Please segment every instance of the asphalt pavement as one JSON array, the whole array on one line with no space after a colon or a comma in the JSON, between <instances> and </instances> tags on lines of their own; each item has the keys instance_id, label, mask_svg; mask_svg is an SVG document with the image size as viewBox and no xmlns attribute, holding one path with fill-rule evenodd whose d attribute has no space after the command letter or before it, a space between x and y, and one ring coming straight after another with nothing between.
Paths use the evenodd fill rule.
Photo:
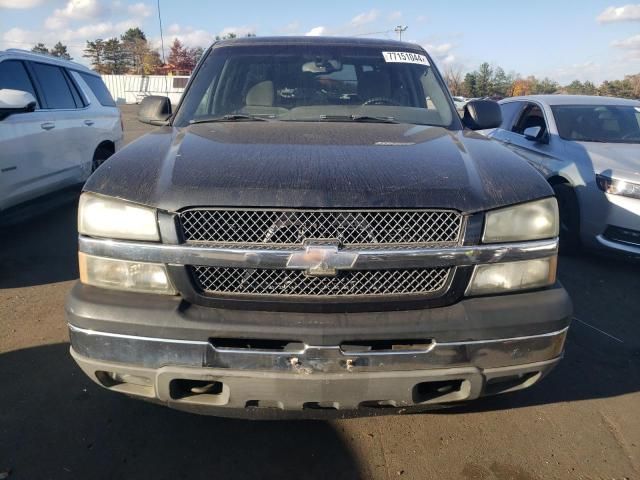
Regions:
<instances>
[{"instance_id":1,"label":"asphalt pavement","mask_svg":"<svg viewBox=\"0 0 640 480\"><path fill-rule=\"evenodd\" d=\"M569 334L565 358L554 372L533 388L508 395L482 399L461 407L431 413L328 421L249 421L196 416L128 398L96 387L71 361L63 309L64 298L77 277L75 205L67 205L12 227L0 229L0 479L196 479L200 478L409 479L640 479L640 265L589 254L560 258L560 278L574 301L575 315ZM135 121L135 106L123 107L127 142L151 129Z\"/></svg>"}]
</instances>

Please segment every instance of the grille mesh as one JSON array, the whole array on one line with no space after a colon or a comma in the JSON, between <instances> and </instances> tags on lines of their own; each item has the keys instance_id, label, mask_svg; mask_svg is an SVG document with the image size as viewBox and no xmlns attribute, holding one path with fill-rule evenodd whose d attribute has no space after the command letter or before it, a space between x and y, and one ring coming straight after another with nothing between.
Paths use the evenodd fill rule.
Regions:
<instances>
[{"instance_id":1,"label":"grille mesh","mask_svg":"<svg viewBox=\"0 0 640 480\"><path fill-rule=\"evenodd\" d=\"M344 245L401 244L455 244L460 240L462 216L456 212L433 210L395 211L322 211L287 210L240 210L192 209L180 213L183 232L186 240L193 242L211 242L222 243L299 245L306 239L337 239Z\"/></svg>"},{"instance_id":2,"label":"grille mesh","mask_svg":"<svg viewBox=\"0 0 640 480\"><path fill-rule=\"evenodd\" d=\"M335 277L313 277L305 275L303 271L297 270L252 269L211 267L195 266L193 270L196 281L200 289L207 293L216 294L284 295L310 297L337 296L386 295L418 294L431 295L442 292L446 286L450 271L449 268L410 269L398 270L360 270L344 272Z\"/></svg>"}]
</instances>

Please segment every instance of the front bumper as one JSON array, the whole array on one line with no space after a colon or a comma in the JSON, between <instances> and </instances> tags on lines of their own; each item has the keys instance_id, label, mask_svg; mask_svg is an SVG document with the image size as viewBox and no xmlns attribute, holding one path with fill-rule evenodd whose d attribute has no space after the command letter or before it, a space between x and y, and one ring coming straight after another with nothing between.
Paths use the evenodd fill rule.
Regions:
<instances>
[{"instance_id":1,"label":"front bumper","mask_svg":"<svg viewBox=\"0 0 640 480\"><path fill-rule=\"evenodd\" d=\"M598 191L586 198L586 210L583 214L583 239L587 246L606 250L634 258L640 258L640 240L635 239L630 235L623 239L620 235L616 234L615 230L628 231L636 234L640 229L640 199L631 198L618 195L606 194Z\"/></svg>"},{"instance_id":2,"label":"front bumper","mask_svg":"<svg viewBox=\"0 0 640 480\"><path fill-rule=\"evenodd\" d=\"M562 286L535 292L480 298L469 298L447 307L399 312L313 313L224 310L191 305L179 299L101 290L77 284L66 303L73 358L92 379L106 388L194 412L252 417L273 415L316 416L320 410L346 415L392 407L408 409L422 408L526 388L539 380L560 360L572 309ZM249 339L260 345L259 340L281 340L276 349L219 346L218 339ZM367 349L363 344L376 345L376 340L415 339L415 345L401 349Z\"/></svg>"}]
</instances>

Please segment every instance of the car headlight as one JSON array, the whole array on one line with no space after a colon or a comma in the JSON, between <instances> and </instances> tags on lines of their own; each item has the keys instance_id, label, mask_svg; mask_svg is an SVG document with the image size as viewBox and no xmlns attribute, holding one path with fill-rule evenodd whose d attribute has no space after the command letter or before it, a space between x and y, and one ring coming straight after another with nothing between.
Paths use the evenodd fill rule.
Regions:
<instances>
[{"instance_id":1,"label":"car headlight","mask_svg":"<svg viewBox=\"0 0 640 480\"><path fill-rule=\"evenodd\" d=\"M80 252L79 259L80 281L85 284L103 288L148 293L175 295L177 293L168 276L165 265L161 264L127 261L90 255Z\"/></svg>"},{"instance_id":2,"label":"car headlight","mask_svg":"<svg viewBox=\"0 0 640 480\"><path fill-rule=\"evenodd\" d=\"M89 193L84 193L80 196L78 215L78 229L80 234L91 236L118 239L152 241L160 241L158 228L156 210L121 200Z\"/></svg>"},{"instance_id":3,"label":"car headlight","mask_svg":"<svg viewBox=\"0 0 640 480\"><path fill-rule=\"evenodd\" d=\"M556 237L559 233L559 219L557 201L553 196L544 199L487 212L485 218L485 226L482 241L486 243L496 243L516 241L529 241Z\"/></svg>"},{"instance_id":4,"label":"car headlight","mask_svg":"<svg viewBox=\"0 0 640 480\"><path fill-rule=\"evenodd\" d=\"M606 193L639 199L640 199L640 184L630 182L618 179L615 179L602 175L597 174L596 177L596 181L599 188Z\"/></svg>"},{"instance_id":5,"label":"car headlight","mask_svg":"<svg viewBox=\"0 0 640 480\"><path fill-rule=\"evenodd\" d=\"M554 284L556 279L557 256L547 258L512 262L481 265L475 266L471 281L465 293L469 296L511 292L521 290L540 288Z\"/></svg>"}]
</instances>

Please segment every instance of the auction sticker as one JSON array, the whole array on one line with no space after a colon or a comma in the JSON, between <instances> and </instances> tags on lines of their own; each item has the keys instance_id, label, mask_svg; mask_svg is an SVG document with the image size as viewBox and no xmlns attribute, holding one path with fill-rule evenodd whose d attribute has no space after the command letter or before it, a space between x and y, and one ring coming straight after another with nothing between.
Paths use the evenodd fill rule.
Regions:
<instances>
[{"instance_id":1,"label":"auction sticker","mask_svg":"<svg viewBox=\"0 0 640 480\"><path fill-rule=\"evenodd\" d=\"M385 62L390 63L410 63L423 65L430 66L426 56L410 52L382 52Z\"/></svg>"}]
</instances>

